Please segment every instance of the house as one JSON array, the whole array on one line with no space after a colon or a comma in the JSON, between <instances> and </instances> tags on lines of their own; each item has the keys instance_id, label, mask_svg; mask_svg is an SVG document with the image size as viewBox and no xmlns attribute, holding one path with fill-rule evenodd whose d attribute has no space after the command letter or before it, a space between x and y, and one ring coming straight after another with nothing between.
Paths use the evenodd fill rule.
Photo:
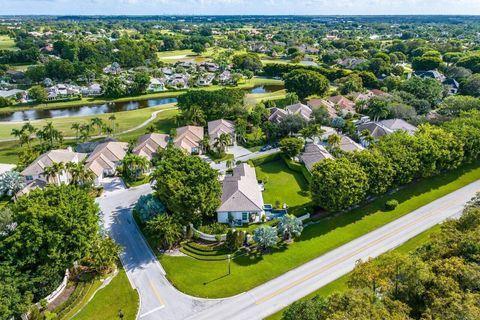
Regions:
<instances>
[{"instance_id":1,"label":"house","mask_svg":"<svg viewBox=\"0 0 480 320\"><path fill-rule=\"evenodd\" d=\"M367 62L367 60L363 58L351 57L352 58L348 58L341 60L338 61L337 64L344 68L349 69L354 69L358 68L360 64Z\"/></svg>"},{"instance_id":2,"label":"house","mask_svg":"<svg viewBox=\"0 0 480 320\"><path fill-rule=\"evenodd\" d=\"M81 91L80 87L74 85L62 84L58 84L47 88L48 96L48 100L53 100L65 98L70 97L81 94Z\"/></svg>"},{"instance_id":3,"label":"house","mask_svg":"<svg viewBox=\"0 0 480 320\"><path fill-rule=\"evenodd\" d=\"M104 68L103 71L104 74L116 75L120 74L122 70L119 64L120 63L114 62L109 66Z\"/></svg>"},{"instance_id":4,"label":"house","mask_svg":"<svg viewBox=\"0 0 480 320\"><path fill-rule=\"evenodd\" d=\"M153 78L150 80L149 86L148 86L146 91L149 92L155 92L164 91L166 90L165 85L165 79Z\"/></svg>"},{"instance_id":5,"label":"house","mask_svg":"<svg viewBox=\"0 0 480 320\"><path fill-rule=\"evenodd\" d=\"M334 157L326 150L324 146L314 143L307 143L303 152L299 157L300 161L304 164L309 171L311 171L312 167L318 162L322 160L329 159L334 159Z\"/></svg>"},{"instance_id":6,"label":"house","mask_svg":"<svg viewBox=\"0 0 480 320\"><path fill-rule=\"evenodd\" d=\"M459 84L455 79L447 78L442 83L443 85L446 89L448 95L452 95L457 94L460 89L460 85Z\"/></svg>"},{"instance_id":7,"label":"house","mask_svg":"<svg viewBox=\"0 0 480 320\"><path fill-rule=\"evenodd\" d=\"M176 129L176 135L173 141L174 145L192 154L197 154L201 153L201 142L204 137L204 131L203 127L195 126L185 126Z\"/></svg>"},{"instance_id":8,"label":"house","mask_svg":"<svg viewBox=\"0 0 480 320\"><path fill-rule=\"evenodd\" d=\"M274 107L270 109L270 115L268 119L268 121L276 123L280 123L283 119L287 117L288 114L286 110L275 107Z\"/></svg>"},{"instance_id":9,"label":"house","mask_svg":"<svg viewBox=\"0 0 480 320\"><path fill-rule=\"evenodd\" d=\"M436 70L431 70L427 71L414 71L412 75L415 77L426 78L432 78L437 80L438 81L443 82L446 78L443 74Z\"/></svg>"},{"instance_id":10,"label":"house","mask_svg":"<svg viewBox=\"0 0 480 320\"><path fill-rule=\"evenodd\" d=\"M277 108L275 107L270 109L270 115L268 119L269 121L279 123L286 117L289 115L299 115L307 121L311 121L310 120L312 113L312 109L306 105L300 103L290 105L283 109Z\"/></svg>"},{"instance_id":11,"label":"house","mask_svg":"<svg viewBox=\"0 0 480 320\"><path fill-rule=\"evenodd\" d=\"M233 169L233 175L225 177L222 183L222 189L221 204L217 211L217 221L220 223L233 223L240 225L247 223L260 222L264 213L264 204L261 190L256 177L255 169L246 163L242 163Z\"/></svg>"},{"instance_id":12,"label":"house","mask_svg":"<svg viewBox=\"0 0 480 320\"><path fill-rule=\"evenodd\" d=\"M188 82L189 78L187 75L181 74L173 74L173 75L167 78L167 84L173 87L180 89L184 89L188 88Z\"/></svg>"},{"instance_id":13,"label":"house","mask_svg":"<svg viewBox=\"0 0 480 320\"><path fill-rule=\"evenodd\" d=\"M227 70L225 70L220 74L218 78L220 83L224 84L228 84L232 83L233 80L231 72Z\"/></svg>"},{"instance_id":14,"label":"house","mask_svg":"<svg viewBox=\"0 0 480 320\"><path fill-rule=\"evenodd\" d=\"M335 108L335 104L330 101L322 99L313 99L309 101L308 100L307 105L313 110L315 110L322 107L325 107L328 113L330 118L334 118L338 117L337 111Z\"/></svg>"},{"instance_id":15,"label":"house","mask_svg":"<svg viewBox=\"0 0 480 320\"><path fill-rule=\"evenodd\" d=\"M86 162L86 167L92 171L96 175L95 184L98 185L101 183L103 178L108 177L114 175L117 168L125 156L127 152L128 148L128 143L111 141L97 145L96 147L87 159Z\"/></svg>"},{"instance_id":16,"label":"house","mask_svg":"<svg viewBox=\"0 0 480 320\"><path fill-rule=\"evenodd\" d=\"M390 134L396 131L401 130L406 130L409 134L413 134L417 129L416 127L410 124L402 119L389 119L376 122L370 121L357 124L357 134L361 137L361 132L365 130L369 131L371 136L376 140L385 135ZM368 142L361 138L360 141L363 146L368 146Z\"/></svg>"},{"instance_id":17,"label":"house","mask_svg":"<svg viewBox=\"0 0 480 320\"><path fill-rule=\"evenodd\" d=\"M312 113L312 108L311 110L308 106L301 103L295 103L297 104L290 105L286 107L287 113L290 114L295 114L299 115L307 121L311 121L310 120Z\"/></svg>"},{"instance_id":18,"label":"house","mask_svg":"<svg viewBox=\"0 0 480 320\"><path fill-rule=\"evenodd\" d=\"M220 68L220 66L218 64L210 62L205 62L199 65L200 69L207 70L205 71L212 72L217 72Z\"/></svg>"},{"instance_id":19,"label":"house","mask_svg":"<svg viewBox=\"0 0 480 320\"><path fill-rule=\"evenodd\" d=\"M136 147L134 148L132 152L137 155L146 157L150 162L157 152L159 148L166 148L166 147L170 141L170 138L167 134L151 133L149 134L143 135L138 138Z\"/></svg>"},{"instance_id":20,"label":"house","mask_svg":"<svg viewBox=\"0 0 480 320\"><path fill-rule=\"evenodd\" d=\"M48 183L42 180L35 180L28 182L23 189L19 190L15 195L16 200L17 199L22 196L25 195L29 194L32 191L36 189L44 189L48 184Z\"/></svg>"},{"instance_id":21,"label":"house","mask_svg":"<svg viewBox=\"0 0 480 320\"><path fill-rule=\"evenodd\" d=\"M215 75L211 73L208 73L204 75L199 77L197 81L197 85L203 86L207 86L211 85L213 80L214 80L215 76Z\"/></svg>"},{"instance_id":22,"label":"house","mask_svg":"<svg viewBox=\"0 0 480 320\"><path fill-rule=\"evenodd\" d=\"M236 140L235 129L235 124L232 122L227 120L221 119L217 120L208 122L208 133L210 141L210 146L213 146L215 144L216 138L220 137L222 134L226 134L230 135L232 144L235 144Z\"/></svg>"},{"instance_id":23,"label":"house","mask_svg":"<svg viewBox=\"0 0 480 320\"><path fill-rule=\"evenodd\" d=\"M357 143L347 136L342 135L341 138L339 147L342 151L349 152L360 151L364 149L364 147Z\"/></svg>"},{"instance_id":24,"label":"house","mask_svg":"<svg viewBox=\"0 0 480 320\"><path fill-rule=\"evenodd\" d=\"M94 83L86 87L82 87L80 93L81 91L82 96L98 96L102 94L102 89L99 83Z\"/></svg>"},{"instance_id":25,"label":"house","mask_svg":"<svg viewBox=\"0 0 480 320\"><path fill-rule=\"evenodd\" d=\"M48 183L52 182L58 185L63 184L69 184L70 180L70 175L64 170L58 173L56 177L52 177L49 179L45 174L45 168L50 167L56 163L70 163L68 162L78 163L84 160L87 154L74 152L70 149L59 149L57 150L51 150L41 155L26 168L21 173L27 182L31 182L36 180L40 180Z\"/></svg>"},{"instance_id":26,"label":"house","mask_svg":"<svg viewBox=\"0 0 480 320\"><path fill-rule=\"evenodd\" d=\"M418 129L414 126L402 119L389 119L385 120L379 121L380 124L385 127L393 131L403 130L409 132L407 133L411 134L415 133Z\"/></svg>"},{"instance_id":27,"label":"house","mask_svg":"<svg viewBox=\"0 0 480 320\"><path fill-rule=\"evenodd\" d=\"M0 97L6 99L10 100L20 100L25 99L26 93L26 91L24 90L15 89L11 89L9 90L0 90ZM18 98L18 97L22 97L19 99Z\"/></svg>"},{"instance_id":28,"label":"house","mask_svg":"<svg viewBox=\"0 0 480 320\"><path fill-rule=\"evenodd\" d=\"M349 113L355 114L356 112L355 107L355 103L341 95L340 95L329 97L328 100L341 110L341 111L344 116L348 114Z\"/></svg>"},{"instance_id":29,"label":"house","mask_svg":"<svg viewBox=\"0 0 480 320\"><path fill-rule=\"evenodd\" d=\"M372 96L373 98L373 93L369 92L365 93L357 92L352 92L354 93L350 93L349 95L352 99L355 102L362 101L368 101Z\"/></svg>"},{"instance_id":30,"label":"house","mask_svg":"<svg viewBox=\"0 0 480 320\"><path fill-rule=\"evenodd\" d=\"M305 54L311 54L315 55L319 53L319 49L316 47L305 44L303 44L298 47L299 51Z\"/></svg>"}]
</instances>

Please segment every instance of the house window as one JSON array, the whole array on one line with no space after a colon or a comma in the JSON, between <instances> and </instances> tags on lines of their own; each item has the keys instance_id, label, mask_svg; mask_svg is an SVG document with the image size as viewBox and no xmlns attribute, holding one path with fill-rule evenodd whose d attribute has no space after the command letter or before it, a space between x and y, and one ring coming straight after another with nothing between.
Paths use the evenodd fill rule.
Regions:
<instances>
[{"instance_id":1,"label":"house window","mask_svg":"<svg viewBox=\"0 0 480 320\"><path fill-rule=\"evenodd\" d=\"M242 215L242 221L248 221L248 213L247 212L243 212Z\"/></svg>"}]
</instances>

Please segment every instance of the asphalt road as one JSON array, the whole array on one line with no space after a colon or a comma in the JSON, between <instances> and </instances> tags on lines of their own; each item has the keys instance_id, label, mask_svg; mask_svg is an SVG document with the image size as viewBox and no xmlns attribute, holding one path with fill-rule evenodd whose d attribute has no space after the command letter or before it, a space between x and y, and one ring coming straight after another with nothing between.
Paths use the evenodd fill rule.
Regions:
<instances>
[{"instance_id":1,"label":"asphalt road","mask_svg":"<svg viewBox=\"0 0 480 320\"><path fill-rule=\"evenodd\" d=\"M131 209L141 195L151 193L151 185L143 185L136 188L111 192L97 200L102 211L102 223L113 239L124 248L120 258L132 286L137 289L140 297L140 304L139 319L146 320L160 319L164 320L183 319L222 300L208 300L192 298L176 290L167 280L163 269L138 229L131 214Z\"/></svg>"},{"instance_id":2,"label":"asphalt road","mask_svg":"<svg viewBox=\"0 0 480 320\"><path fill-rule=\"evenodd\" d=\"M105 219L105 225L115 240L125 247L121 260L134 287L138 289L141 299L140 319L160 319L164 320L189 319L242 319L261 319L280 310L297 300L349 272L353 269L357 261L375 257L400 245L409 239L445 220L456 216L462 211L464 204L480 190L480 181L477 181L412 212L405 216L282 275L256 288L232 298L220 300L205 300L186 296L175 289L166 279L162 268L143 239L132 219L129 207L142 194L150 192L149 185L125 191L114 192L99 200Z\"/></svg>"}]
</instances>

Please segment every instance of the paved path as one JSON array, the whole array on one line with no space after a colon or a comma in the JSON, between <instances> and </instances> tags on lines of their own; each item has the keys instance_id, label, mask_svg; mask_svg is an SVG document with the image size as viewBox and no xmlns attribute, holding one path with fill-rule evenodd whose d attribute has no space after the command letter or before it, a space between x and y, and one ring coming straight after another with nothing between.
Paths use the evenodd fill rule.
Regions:
<instances>
[{"instance_id":1,"label":"paved path","mask_svg":"<svg viewBox=\"0 0 480 320\"><path fill-rule=\"evenodd\" d=\"M115 136L116 136L132 132L147 126L150 123L155 120L158 114L162 112L173 110L177 109L177 107L170 107L172 108L167 108L159 110L152 112L150 117L146 120L140 124L132 128L119 132L115 132ZM49 118L47 119L41 119L29 121L25 121L11 122L10 121L4 122L0 122L0 125L4 124L8 124L17 123L21 124L29 122L34 124L36 121L49 120L56 119L54 118ZM5 139L0 139L0 142L4 142L17 141L19 138L9 138ZM91 136L90 139L95 139L109 137L106 135L98 135L94 136ZM64 137L65 140L74 140L79 139L76 137Z\"/></svg>"},{"instance_id":2,"label":"paved path","mask_svg":"<svg viewBox=\"0 0 480 320\"><path fill-rule=\"evenodd\" d=\"M141 236L131 216L130 207L140 195L151 192L150 186L146 185L124 191L113 192L98 200L103 213L105 227L116 241L125 247L121 259L132 285L137 288L141 298L140 319L160 319L165 320L190 319L200 320L205 319L261 319L282 309L295 301L347 273L353 269L357 261L375 257L400 245L409 239L445 220L456 216L461 212L465 203L473 197L480 188L479 180L412 212L407 215L309 262L247 292L231 298L216 300L207 300L190 297L179 292L166 280L164 271Z\"/></svg>"}]
</instances>

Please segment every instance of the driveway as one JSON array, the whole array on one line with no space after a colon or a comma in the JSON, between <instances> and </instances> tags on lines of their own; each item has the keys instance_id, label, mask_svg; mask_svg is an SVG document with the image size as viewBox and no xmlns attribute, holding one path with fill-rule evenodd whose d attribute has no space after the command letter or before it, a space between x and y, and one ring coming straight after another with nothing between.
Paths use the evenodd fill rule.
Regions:
<instances>
[{"instance_id":1,"label":"driveway","mask_svg":"<svg viewBox=\"0 0 480 320\"><path fill-rule=\"evenodd\" d=\"M110 193L127 189L125 183L124 183L122 178L118 177L110 177L108 178L103 178L101 182L102 187L103 185L104 191L104 196Z\"/></svg>"},{"instance_id":2,"label":"driveway","mask_svg":"<svg viewBox=\"0 0 480 320\"><path fill-rule=\"evenodd\" d=\"M248 155L252 153L251 151L243 147L236 145L238 146L229 146L227 151L225 152L231 155L232 153L235 159Z\"/></svg>"}]
</instances>

